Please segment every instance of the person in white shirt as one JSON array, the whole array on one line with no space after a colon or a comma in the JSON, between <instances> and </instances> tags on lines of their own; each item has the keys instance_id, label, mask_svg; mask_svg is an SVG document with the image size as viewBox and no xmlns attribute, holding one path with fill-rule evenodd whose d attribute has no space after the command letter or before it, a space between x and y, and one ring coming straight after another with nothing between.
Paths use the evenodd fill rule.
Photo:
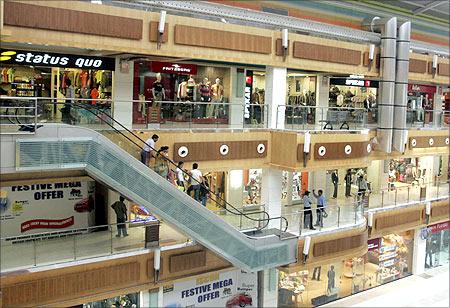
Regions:
<instances>
[{"instance_id":1,"label":"person in white shirt","mask_svg":"<svg viewBox=\"0 0 450 308\"><path fill-rule=\"evenodd\" d=\"M158 142L159 136L155 134L153 136L146 141L141 152L141 162L145 164L146 165L148 165L152 157L156 157L156 153L155 148L157 140Z\"/></svg>"},{"instance_id":2,"label":"person in white shirt","mask_svg":"<svg viewBox=\"0 0 450 308\"><path fill-rule=\"evenodd\" d=\"M184 162L180 161L178 163L175 173L176 171L176 182L178 187L183 191L185 191L186 190L184 174L183 170Z\"/></svg>"},{"instance_id":3,"label":"person in white shirt","mask_svg":"<svg viewBox=\"0 0 450 308\"><path fill-rule=\"evenodd\" d=\"M191 185L190 190L193 190L194 192L194 199L201 202L199 192L200 194L200 188L201 184L203 181L203 176L201 171L199 170L198 169L198 164L196 163L193 164L193 168L190 172L191 178Z\"/></svg>"}]
</instances>

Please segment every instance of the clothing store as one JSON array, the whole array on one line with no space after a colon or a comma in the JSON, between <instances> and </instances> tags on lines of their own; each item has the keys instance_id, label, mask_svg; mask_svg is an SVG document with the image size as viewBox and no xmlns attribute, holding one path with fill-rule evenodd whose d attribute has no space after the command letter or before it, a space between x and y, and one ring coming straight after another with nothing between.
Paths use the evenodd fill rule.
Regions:
<instances>
[{"instance_id":1,"label":"clothing store","mask_svg":"<svg viewBox=\"0 0 450 308\"><path fill-rule=\"evenodd\" d=\"M133 106L133 124L177 122L191 122L204 124L213 123L227 124L229 111L227 105L230 93L230 68L225 66L209 66L191 63L181 63L153 61L135 61L134 67L133 98L136 102Z\"/></svg>"},{"instance_id":2,"label":"clothing store","mask_svg":"<svg viewBox=\"0 0 450 308\"><path fill-rule=\"evenodd\" d=\"M0 90L3 95L26 97L69 98L90 99L88 103L110 110L112 104L101 101L95 99L112 99L113 83L113 75L115 67L115 58L43 52L39 51L27 51L7 49L1 49L0 64L1 79Z\"/></svg>"},{"instance_id":3,"label":"clothing store","mask_svg":"<svg viewBox=\"0 0 450 308\"><path fill-rule=\"evenodd\" d=\"M425 269L429 269L443 265L449 264L449 257L450 221L439 223L428 226L421 234L424 234L424 239L426 239Z\"/></svg>"},{"instance_id":4,"label":"clothing store","mask_svg":"<svg viewBox=\"0 0 450 308\"><path fill-rule=\"evenodd\" d=\"M339 107L362 108L368 111L368 123L377 123L377 98L379 83L379 81L365 79L361 78L363 76L355 76L353 77L345 78L341 77L337 78L330 78L329 107Z\"/></svg>"},{"instance_id":5,"label":"clothing store","mask_svg":"<svg viewBox=\"0 0 450 308\"><path fill-rule=\"evenodd\" d=\"M431 123L433 119L434 114L431 112L434 108L434 96L438 87L431 85L408 84L408 95L407 106L408 110L407 115L407 123L414 125L419 125Z\"/></svg>"},{"instance_id":6,"label":"clothing store","mask_svg":"<svg viewBox=\"0 0 450 308\"><path fill-rule=\"evenodd\" d=\"M314 124L315 122L316 108L307 108L316 106L316 84L317 80L316 76L311 76L307 74L295 72L288 72L287 77L287 94L286 105L288 106L286 109L286 120L287 124Z\"/></svg>"}]
</instances>

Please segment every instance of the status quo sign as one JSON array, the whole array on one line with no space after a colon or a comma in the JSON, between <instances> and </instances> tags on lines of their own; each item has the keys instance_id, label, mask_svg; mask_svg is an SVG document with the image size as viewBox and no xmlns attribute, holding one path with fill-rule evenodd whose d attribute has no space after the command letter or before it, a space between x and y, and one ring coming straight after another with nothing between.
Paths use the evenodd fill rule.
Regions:
<instances>
[{"instance_id":1,"label":"status quo sign","mask_svg":"<svg viewBox=\"0 0 450 308\"><path fill-rule=\"evenodd\" d=\"M152 61L151 65L153 73L154 72L173 74L177 74L196 75L197 73L197 66L193 64L188 64L180 63L182 64L168 62L164 62Z\"/></svg>"},{"instance_id":2,"label":"status quo sign","mask_svg":"<svg viewBox=\"0 0 450 308\"><path fill-rule=\"evenodd\" d=\"M2 64L31 65L36 66L57 67L66 68L92 69L101 70L107 70L114 71L115 67L115 58L85 56L83 55L76 55L52 53L33 51L9 50L1 49L0 60L1 65Z\"/></svg>"}]
</instances>

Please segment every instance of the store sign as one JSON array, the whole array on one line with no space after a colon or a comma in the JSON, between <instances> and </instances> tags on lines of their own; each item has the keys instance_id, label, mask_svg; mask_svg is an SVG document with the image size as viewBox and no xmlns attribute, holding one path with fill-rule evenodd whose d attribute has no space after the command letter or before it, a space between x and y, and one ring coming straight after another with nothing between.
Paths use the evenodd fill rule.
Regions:
<instances>
[{"instance_id":1,"label":"store sign","mask_svg":"<svg viewBox=\"0 0 450 308\"><path fill-rule=\"evenodd\" d=\"M433 233L438 233L444 230L446 230L450 228L450 221L446 221L448 222L439 223L434 225L432 225L427 228Z\"/></svg>"},{"instance_id":2,"label":"store sign","mask_svg":"<svg viewBox=\"0 0 450 308\"><path fill-rule=\"evenodd\" d=\"M75 181L77 182L46 183L40 184L6 186L1 188L0 195L0 214L1 236L13 236L22 234L39 233L49 231L56 229L73 228L85 228L94 224L94 193L95 181L85 182Z\"/></svg>"},{"instance_id":3,"label":"store sign","mask_svg":"<svg viewBox=\"0 0 450 308\"><path fill-rule=\"evenodd\" d=\"M196 75L197 73L197 65L192 64L178 63L164 62L152 61L151 63L152 71L155 72L171 74L177 74Z\"/></svg>"},{"instance_id":4,"label":"store sign","mask_svg":"<svg viewBox=\"0 0 450 308\"><path fill-rule=\"evenodd\" d=\"M381 240L380 238L378 238L374 239L368 240L368 251L375 251L379 249L380 248L380 244Z\"/></svg>"},{"instance_id":5,"label":"store sign","mask_svg":"<svg viewBox=\"0 0 450 308\"><path fill-rule=\"evenodd\" d=\"M379 81L370 80L364 79L359 79L339 78L331 78L330 83L332 85L339 85L354 86L361 87L374 88L378 88L379 86Z\"/></svg>"},{"instance_id":6,"label":"store sign","mask_svg":"<svg viewBox=\"0 0 450 308\"><path fill-rule=\"evenodd\" d=\"M426 85L408 84L408 92L415 92L419 93L432 94L436 93L436 86Z\"/></svg>"},{"instance_id":7,"label":"store sign","mask_svg":"<svg viewBox=\"0 0 450 308\"><path fill-rule=\"evenodd\" d=\"M250 111L251 99L253 83L253 71L247 69L246 74L245 84L244 93L244 118L249 120L250 116Z\"/></svg>"},{"instance_id":8,"label":"store sign","mask_svg":"<svg viewBox=\"0 0 450 308\"><path fill-rule=\"evenodd\" d=\"M115 71L115 58L97 57L78 55L62 54L32 51L10 50L1 49L0 64L30 65L37 66L87 69L106 70Z\"/></svg>"},{"instance_id":9,"label":"store sign","mask_svg":"<svg viewBox=\"0 0 450 308\"><path fill-rule=\"evenodd\" d=\"M231 272L215 273L202 276L196 279L191 279L163 286L163 307L250 307L257 307L257 280L256 273L248 273L241 270L229 271Z\"/></svg>"}]
</instances>

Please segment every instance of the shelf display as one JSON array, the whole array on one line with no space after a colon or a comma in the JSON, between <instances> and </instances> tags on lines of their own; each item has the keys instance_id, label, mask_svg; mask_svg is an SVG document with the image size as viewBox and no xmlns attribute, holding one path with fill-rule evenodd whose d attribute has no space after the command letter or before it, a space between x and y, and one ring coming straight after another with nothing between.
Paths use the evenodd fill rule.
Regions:
<instances>
[{"instance_id":1,"label":"shelf display","mask_svg":"<svg viewBox=\"0 0 450 308\"><path fill-rule=\"evenodd\" d=\"M157 218L152 215L147 208L137 205L139 204L132 203L130 206L130 222L135 223L144 222L148 222L157 221Z\"/></svg>"}]
</instances>

